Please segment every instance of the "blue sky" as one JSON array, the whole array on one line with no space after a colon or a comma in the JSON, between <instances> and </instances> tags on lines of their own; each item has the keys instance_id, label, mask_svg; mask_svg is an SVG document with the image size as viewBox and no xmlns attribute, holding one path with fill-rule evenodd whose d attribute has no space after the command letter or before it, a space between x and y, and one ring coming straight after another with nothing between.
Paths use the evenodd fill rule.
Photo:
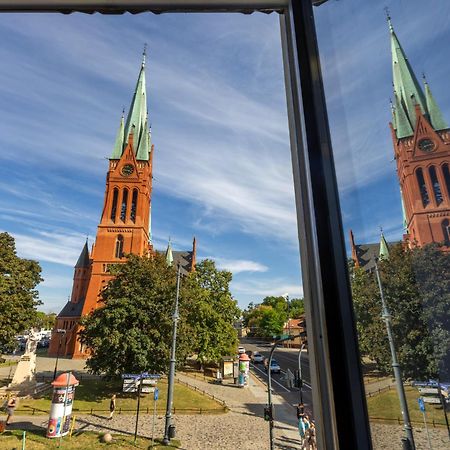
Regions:
<instances>
[{"instance_id":1,"label":"blue sky","mask_svg":"<svg viewBox=\"0 0 450 450\"><path fill-rule=\"evenodd\" d=\"M19 255L41 261L45 281L40 287L43 311L59 311L70 293L74 265L87 235L94 238L103 202L107 158L111 153L123 106L128 109L139 70L143 45L148 44L147 85L149 115L155 147L152 228L155 247L164 250L170 235L175 249L190 249L193 235L197 236L199 258L210 257L234 273L232 292L242 307L267 295L302 295L278 19L277 15L158 15L93 16L89 15L1 15L0 20L1 57L0 78L0 229L14 234ZM402 236L399 196L389 130L391 85L390 43L382 5L365 5L362 9L357 1L333 1L315 9L345 229L353 228L358 242L375 241L381 224L390 240ZM442 8L417 12L422 3L388 2L397 33L418 75L425 69L431 88L446 117L450 119L448 73L441 61L449 61L448 34L448 5L442 1L431 1Z\"/></svg>"}]
</instances>

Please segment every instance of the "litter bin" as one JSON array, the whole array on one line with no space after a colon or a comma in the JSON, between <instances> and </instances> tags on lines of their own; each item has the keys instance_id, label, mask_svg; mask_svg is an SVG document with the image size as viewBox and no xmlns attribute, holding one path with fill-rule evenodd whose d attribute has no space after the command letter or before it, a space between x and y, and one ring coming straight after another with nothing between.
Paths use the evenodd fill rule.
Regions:
<instances>
[{"instance_id":1,"label":"litter bin","mask_svg":"<svg viewBox=\"0 0 450 450\"><path fill-rule=\"evenodd\" d=\"M176 430L175 425L171 424L173 425L169 425L168 433L169 435L169 439L174 439L176 435Z\"/></svg>"}]
</instances>

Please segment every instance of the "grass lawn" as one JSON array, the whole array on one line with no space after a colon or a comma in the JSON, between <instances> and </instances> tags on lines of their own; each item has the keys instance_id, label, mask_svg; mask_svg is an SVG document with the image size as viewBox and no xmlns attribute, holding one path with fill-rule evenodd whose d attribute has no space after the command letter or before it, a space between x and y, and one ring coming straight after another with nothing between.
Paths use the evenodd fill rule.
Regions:
<instances>
[{"instance_id":1,"label":"grass lawn","mask_svg":"<svg viewBox=\"0 0 450 450\"><path fill-rule=\"evenodd\" d=\"M72 437L65 437L61 440L61 444L59 447L59 439L46 439L44 431L27 431L26 436L26 450L42 450L46 449L59 448L67 450L74 449L93 450L105 448L112 449L150 449L151 440L143 438L138 438L135 444L133 437L121 435L113 435L113 442L108 444L100 442L100 435L93 432L88 432L74 433ZM0 435L0 448L5 449L17 449L22 446L22 440L23 432L18 430L6 431ZM172 445L168 446L158 445L161 441L157 440L152 448L161 450L179 448L180 442L175 440L171 441Z\"/></svg>"},{"instance_id":2,"label":"grass lawn","mask_svg":"<svg viewBox=\"0 0 450 450\"><path fill-rule=\"evenodd\" d=\"M122 394L122 381L83 380L76 389L73 407L73 413L90 413L91 409L95 413L109 412L110 396L116 392L116 414L135 414L137 403L137 394ZM176 382L174 390L174 413L199 413L201 408L201 413L224 413L224 407L218 402L204 395ZM16 415L23 415L32 413L34 408L34 414L49 414L51 399L51 393L47 393L43 397L34 399L21 399L16 410ZM157 384L159 391L159 398L157 402L157 411L161 413L165 411L167 394L167 379L160 379ZM154 406L153 393L141 396L140 410L152 412Z\"/></svg>"},{"instance_id":3,"label":"grass lawn","mask_svg":"<svg viewBox=\"0 0 450 450\"><path fill-rule=\"evenodd\" d=\"M370 419L382 419L387 421L400 420L402 423L402 418L399 401L396 389L392 389L367 399L369 415ZM418 422L423 424L423 415L419 408L417 399L420 395L417 389L409 386L405 386L405 390L411 422ZM428 424L436 423L434 424L445 425L445 418L442 409L430 404L425 404L426 410L426 416Z\"/></svg>"}]
</instances>

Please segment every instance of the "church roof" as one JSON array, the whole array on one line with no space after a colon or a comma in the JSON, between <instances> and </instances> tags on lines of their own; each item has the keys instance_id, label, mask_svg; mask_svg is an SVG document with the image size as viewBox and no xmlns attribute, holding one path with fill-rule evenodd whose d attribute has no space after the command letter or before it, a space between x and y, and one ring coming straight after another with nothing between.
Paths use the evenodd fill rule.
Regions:
<instances>
[{"instance_id":1,"label":"church roof","mask_svg":"<svg viewBox=\"0 0 450 450\"><path fill-rule=\"evenodd\" d=\"M90 259L88 245L87 240L82 250L75 266L75 268L89 268L90 266Z\"/></svg>"},{"instance_id":2,"label":"church roof","mask_svg":"<svg viewBox=\"0 0 450 450\"><path fill-rule=\"evenodd\" d=\"M130 133L133 133L133 150L137 160L149 161L149 153L151 150L151 145L148 121L145 70L145 51L143 58L133 97L126 119L125 124L122 118L117 135L111 159L120 159L127 144L129 139Z\"/></svg>"},{"instance_id":3,"label":"church roof","mask_svg":"<svg viewBox=\"0 0 450 450\"><path fill-rule=\"evenodd\" d=\"M84 299L80 299L77 303L67 302L63 309L60 312L57 317L59 318L68 317L79 317L82 315L82 311L84 303Z\"/></svg>"},{"instance_id":4,"label":"church roof","mask_svg":"<svg viewBox=\"0 0 450 450\"><path fill-rule=\"evenodd\" d=\"M191 251L172 251L173 257L173 263L174 267L177 267L178 263L180 263L181 269L181 274L186 275L192 271L192 262L193 252Z\"/></svg>"}]
</instances>

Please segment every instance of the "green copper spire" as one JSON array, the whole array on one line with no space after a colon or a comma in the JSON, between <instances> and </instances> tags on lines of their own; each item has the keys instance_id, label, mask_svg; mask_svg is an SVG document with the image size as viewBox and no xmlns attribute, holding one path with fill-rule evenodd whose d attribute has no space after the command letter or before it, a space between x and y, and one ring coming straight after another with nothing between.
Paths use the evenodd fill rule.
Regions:
<instances>
[{"instance_id":1,"label":"green copper spire","mask_svg":"<svg viewBox=\"0 0 450 450\"><path fill-rule=\"evenodd\" d=\"M173 257L171 244L170 237L169 240L166 252L166 263L168 267L172 266L173 264Z\"/></svg>"},{"instance_id":2,"label":"green copper spire","mask_svg":"<svg viewBox=\"0 0 450 450\"><path fill-rule=\"evenodd\" d=\"M149 152L151 147L149 144L148 129L146 89L145 70L145 64L146 52L144 48L143 58L133 98L126 119L125 124L121 123L114 148L113 154L111 159L120 159L127 144L130 133L133 133L133 150L138 160L149 161Z\"/></svg>"},{"instance_id":3,"label":"green copper spire","mask_svg":"<svg viewBox=\"0 0 450 450\"><path fill-rule=\"evenodd\" d=\"M388 15L388 21L391 38L392 63L393 73L394 89L397 94L400 103L403 107L410 124L415 124L415 103L419 104L423 113L428 114L425 98L420 86L411 67L403 49L400 44L393 28L390 17ZM396 116L400 123L399 115ZM399 128L402 125L398 123Z\"/></svg>"},{"instance_id":4,"label":"green copper spire","mask_svg":"<svg viewBox=\"0 0 450 450\"><path fill-rule=\"evenodd\" d=\"M432 94L424 74L423 79L424 79L425 95L427 108L431 124L435 130L440 130L447 129L448 126L444 119L442 114Z\"/></svg>"},{"instance_id":5,"label":"green copper spire","mask_svg":"<svg viewBox=\"0 0 450 450\"><path fill-rule=\"evenodd\" d=\"M406 213L404 204L403 193L401 189L400 188L401 202L402 209L403 227L404 229L407 233L408 222L406 217Z\"/></svg>"},{"instance_id":6,"label":"green copper spire","mask_svg":"<svg viewBox=\"0 0 450 450\"><path fill-rule=\"evenodd\" d=\"M139 142L136 157L139 160L148 160L149 156L150 148L151 148L149 132L148 127L148 120L146 120L145 123L140 141Z\"/></svg>"},{"instance_id":7,"label":"green copper spire","mask_svg":"<svg viewBox=\"0 0 450 450\"><path fill-rule=\"evenodd\" d=\"M112 159L120 159L123 151L124 143L124 116L122 113L122 115L118 131L116 137L116 139L113 152L111 158Z\"/></svg>"},{"instance_id":8,"label":"green copper spire","mask_svg":"<svg viewBox=\"0 0 450 450\"><path fill-rule=\"evenodd\" d=\"M413 127L411 123L408 118L407 114L404 107L398 97L394 91L395 103L395 116L396 120L394 128L396 129L396 133L398 139L413 135Z\"/></svg>"},{"instance_id":9,"label":"green copper spire","mask_svg":"<svg viewBox=\"0 0 450 450\"><path fill-rule=\"evenodd\" d=\"M393 104L392 100L390 100L391 113L392 117L392 125L395 130L397 130L397 121L395 108Z\"/></svg>"},{"instance_id":10,"label":"green copper spire","mask_svg":"<svg viewBox=\"0 0 450 450\"><path fill-rule=\"evenodd\" d=\"M380 245L379 258L382 259L389 259L389 250L388 245L385 239L383 232L381 231Z\"/></svg>"}]
</instances>

